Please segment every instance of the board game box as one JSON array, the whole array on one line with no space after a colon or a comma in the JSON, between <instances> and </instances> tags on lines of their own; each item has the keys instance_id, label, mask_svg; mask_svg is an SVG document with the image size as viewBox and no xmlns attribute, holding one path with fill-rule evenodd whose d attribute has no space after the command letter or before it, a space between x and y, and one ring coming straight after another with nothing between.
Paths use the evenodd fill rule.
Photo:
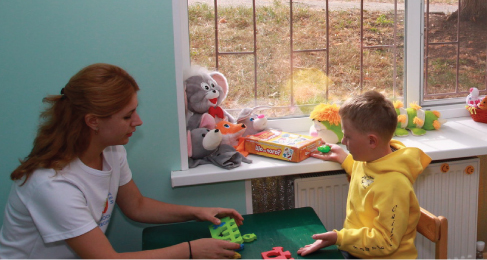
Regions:
<instances>
[{"instance_id":1,"label":"board game box","mask_svg":"<svg viewBox=\"0 0 487 260\"><path fill-rule=\"evenodd\" d=\"M320 137L314 137L275 130L270 129L253 135L245 136L245 150L250 153L293 162L299 162L309 157L311 152L323 143Z\"/></svg>"}]
</instances>

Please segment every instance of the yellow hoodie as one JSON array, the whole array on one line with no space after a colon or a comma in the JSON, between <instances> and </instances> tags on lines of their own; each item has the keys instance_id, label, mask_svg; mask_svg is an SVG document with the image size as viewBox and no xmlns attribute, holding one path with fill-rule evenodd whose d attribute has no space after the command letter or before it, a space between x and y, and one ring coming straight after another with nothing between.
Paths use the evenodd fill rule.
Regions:
<instances>
[{"instance_id":1,"label":"yellow hoodie","mask_svg":"<svg viewBox=\"0 0 487 260\"><path fill-rule=\"evenodd\" d=\"M417 251L414 244L416 233L416 228L420 215L419 205L413 188L413 184L418 176L431 161L431 158L418 148L406 147L399 141L391 140L391 145L396 151L372 162L354 161L352 155L348 155L342 165L345 171L351 176L350 185L347 201L346 216L344 223L344 228L337 232L337 244L340 250L344 250L359 258L417 258Z\"/></svg>"}]
</instances>

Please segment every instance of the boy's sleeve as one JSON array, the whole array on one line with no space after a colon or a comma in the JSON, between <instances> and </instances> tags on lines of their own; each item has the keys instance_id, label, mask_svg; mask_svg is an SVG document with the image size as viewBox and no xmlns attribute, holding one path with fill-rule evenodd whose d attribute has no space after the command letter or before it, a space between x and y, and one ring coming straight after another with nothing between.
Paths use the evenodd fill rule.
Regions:
<instances>
[{"instance_id":1,"label":"boy's sleeve","mask_svg":"<svg viewBox=\"0 0 487 260\"><path fill-rule=\"evenodd\" d=\"M345 171L347 174L347 175L351 176L353 165L355 161L354 160L352 155L350 154L348 154L348 155L344 161L341 166Z\"/></svg>"},{"instance_id":2,"label":"boy's sleeve","mask_svg":"<svg viewBox=\"0 0 487 260\"><path fill-rule=\"evenodd\" d=\"M410 224L410 198L413 194L412 190L404 187L411 187L411 185L405 176L398 178L394 178L381 183L381 188L374 191L374 195L370 197L365 203L370 205L376 210L366 213L362 211L361 224L361 228L347 228L337 231L337 244L340 249L356 255L363 255L371 257L386 256L395 252L398 248Z\"/></svg>"}]
</instances>

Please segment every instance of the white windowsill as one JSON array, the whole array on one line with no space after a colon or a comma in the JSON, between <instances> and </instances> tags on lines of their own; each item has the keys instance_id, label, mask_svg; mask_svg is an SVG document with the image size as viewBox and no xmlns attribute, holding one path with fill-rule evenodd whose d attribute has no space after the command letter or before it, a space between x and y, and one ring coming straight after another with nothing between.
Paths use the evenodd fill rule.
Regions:
<instances>
[{"instance_id":1,"label":"white windowsill","mask_svg":"<svg viewBox=\"0 0 487 260\"><path fill-rule=\"evenodd\" d=\"M288 175L327 171L340 170L341 166L337 163L331 162L327 162L314 158L309 158L299 163L295 163L256 155L248 155L254 162L250 164L243 163L240 167L230 170L222 169L214 165L202 165L188 170L171 172L172 187L204 184L267 177ZM394 137L399 141L403 142L406 146L417 147L421 149L425 152L434 160L452 159L457 158L483 155L487 154L487 124L474 122L470 117L460 117L456 118L450 118L439 130L429 131L423 136ZM284 130L285 131L299 133L307 133L304 128L308 128L311 124L310 118L302 118L289 120L298 120L294 123L290 124L284 120L279 120L286 128L281 127L275 122L270 121L270 127Z\"/></svg>"}]
</instances>

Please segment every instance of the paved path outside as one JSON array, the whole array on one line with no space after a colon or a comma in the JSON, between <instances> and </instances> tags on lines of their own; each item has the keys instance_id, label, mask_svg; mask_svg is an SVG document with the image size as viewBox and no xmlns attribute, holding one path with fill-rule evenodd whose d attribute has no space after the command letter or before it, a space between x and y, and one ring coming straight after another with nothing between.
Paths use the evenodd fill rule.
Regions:
<instances>
[{"instance_id":1,"label":"paved path outside","mask_svg":"<svg viewBox=\"0 0 487 260\"><path fill-rule=\"evenodd\" d=\"M360 1L348 2L350 1L329 0L329 7L330 11L338 11L352 9L360 9ZM385 11L394 10L394 4L390 3L374 2L366 1L364 4L364 9L371 11ZM438 4L430 4L430 12L442 12L446 14L452 13L457 10L458 5ZM294 0L294 3L308 6L312 8L320 8L324 9L326 6L325 1L321 0ZM253 1L249 0L219 0L219 5L224 6L233 6L242 5L246 6L251 7ZM189 5L200 3L205 3L211 6L214 4L214 0L188 0ZM256 0L256 5L259 6L272 5L275 0ZM404 10L404 4L398 4L398 10Z\"/></svg>"}]
</instances>

